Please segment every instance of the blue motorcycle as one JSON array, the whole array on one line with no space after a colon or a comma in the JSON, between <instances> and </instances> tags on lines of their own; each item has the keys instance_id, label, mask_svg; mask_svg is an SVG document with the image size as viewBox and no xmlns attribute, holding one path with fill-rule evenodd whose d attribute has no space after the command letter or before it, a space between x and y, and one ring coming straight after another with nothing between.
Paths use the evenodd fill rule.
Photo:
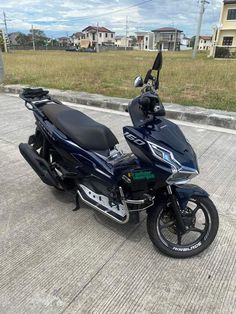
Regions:
<instances>
[{"instance_id":1,"label":"blue motorcycle","mask_svg":"<svg viewBox=\"0 0 236 314\"><path fill-rule=\"evenodd\" d=\"M124 126L123 131L132 153L123 153L117 148L118 140L109 128L95 121L81 112L64 105L59 101L52 98L46 90L25 88L19 96L25 101L25 106L33 112L36 122L36 129L34 134L29 137L28 143L21 143L19 147L21 154L45 184L63 190L74 192L76 203L75 211L79 209L82 201L106 216L121 224L132 223L138 223L140 214L144 210L147 214L147 231L152 242L161 252L172 257L182 258L194 256L208 247L213 241L217 233L219 222L218 213L207 192L197 186L187 183L194 177L200 173L195 152L177 125L165 118L165 111L157 92L159 85L159 76L162 66L162 53L159 51L152 68L148 71L144 80L140 77L135 78L134 87L141 87L141 95L132 100L127 107L134 126Z\"/></svg>"}]
</instances>

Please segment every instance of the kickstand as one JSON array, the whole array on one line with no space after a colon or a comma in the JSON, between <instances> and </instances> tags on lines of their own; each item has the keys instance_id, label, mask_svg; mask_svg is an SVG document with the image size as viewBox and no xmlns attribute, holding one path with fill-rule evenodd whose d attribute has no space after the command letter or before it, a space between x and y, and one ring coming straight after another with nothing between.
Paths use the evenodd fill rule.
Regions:
<instances>
[{"instance_id":1,"label":"kickstand","mask_svg":"<svg viewBox=\"0 0 236 314\"><path fill-rule=\"evenodd\" d=\"M76 207L72 210L75 211L76 211L80 209L79 196L76 192L76 201L75 199L76 203Z\"/></svg>"}]
</instances>

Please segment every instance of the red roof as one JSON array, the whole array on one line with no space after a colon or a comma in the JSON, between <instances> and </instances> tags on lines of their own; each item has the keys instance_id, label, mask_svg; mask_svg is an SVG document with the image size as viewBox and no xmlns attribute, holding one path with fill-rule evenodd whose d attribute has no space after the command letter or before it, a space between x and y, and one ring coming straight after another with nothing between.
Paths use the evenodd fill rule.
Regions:
<instances>
[{"instance_id":1,"label":"red roof","mask_svg":"<svg viewBox=\"0 0 236 314\"><path fill-rule=\"evenodd\" d=\"M236 0L224 0L224 4L236 4Z\"/></svg>"},{"instance_id":2,"label":"red roof","mask_svg":"<svg viewBox=\"0 0 236 314\"><path fill-rule=\"evenodd\" d=\"M75 32L77 33L73 33L71 37L73 37L73 36L77 38L79 38L85 35L81 32Z\"/></svg>"},{"instance_id":3,"label":"red roof","mask_svg":"<svg viewBox=\"0 0 236 314\"><path fill-rule=\"evenodd\" d=\"M164 28L160 28L152 31L155 32L177 32L175 31L180 32L184 32L182 31L172 27L162 27Z\"/></svg>"},{"instance_id":4,"label":"red roof","mask_svg":"<svg viewBox=\"0 0 236 314\"><path fill-rule=\"evenodd\" d=\"M82 32L86 31L92 33L99 31L97 32L115 33L110 30L104 27L98 27L98 31L97 28L97 26L89 26L87 27L86 28L82 30Z\"/></svg>"},{"instance_id":5,"label":"red roof","mask_svg":"<svg viewBox=\"0 0 236 314\"><path fill-rule=\"evenodd\" d=\"M68 40L68 37L59 37L58 40Z\"/></svg>"},{"instance_id":6,"label":"red roof","mask_svg":"<svg viewBox=\"0 0 236 314\"><path fill-rule=\"evenodd\" d=\"M200 36L200 38L204 40L211 41L212 40L212 36Z\"/></svg>"}]
</instances>

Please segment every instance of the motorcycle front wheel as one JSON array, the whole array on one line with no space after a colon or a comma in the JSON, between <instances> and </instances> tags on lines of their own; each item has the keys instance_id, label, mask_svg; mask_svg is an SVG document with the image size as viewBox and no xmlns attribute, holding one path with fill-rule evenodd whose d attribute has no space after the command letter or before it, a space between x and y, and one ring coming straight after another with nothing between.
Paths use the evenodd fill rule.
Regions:
<instances>
[{"instance_id":1,"label":"motorcycle front wheel","mask_svg":"<svg viewBox=\"0 0 236 314\"><path fill-rule=\"evenodd\" d=\"M208 247L213 241L217 233L219 224L219 217L215 206L209 197L194 197L189 200L185 209L181 213L186 229L186 233L181 233L179 229L170 204L159 204L148 213L147 220L147 230L150 238L153 243L162 253L175 258L185 258L192 257L200 253Z\"/></svg>"}]
</instances>

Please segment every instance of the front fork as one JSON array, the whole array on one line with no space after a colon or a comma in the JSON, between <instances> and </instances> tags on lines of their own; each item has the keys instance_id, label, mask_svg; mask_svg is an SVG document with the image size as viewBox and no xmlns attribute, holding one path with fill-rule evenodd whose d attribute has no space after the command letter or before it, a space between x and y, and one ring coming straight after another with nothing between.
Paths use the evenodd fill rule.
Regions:
<instances>
[{"instance_id":1,"label":"front fork","mask_svg":"<svg viewBox=\"0 0 236 314\"><path fill-rule=\"evenodd\" d=\"M172 189L170 185L168 185L167 188L168 193L171 200L173 210L179 229L182 234L186 232L186 228L181 214L181 209L177 200L177 198L175 194L173 194Z\"/></svg>"}]
</instances>

